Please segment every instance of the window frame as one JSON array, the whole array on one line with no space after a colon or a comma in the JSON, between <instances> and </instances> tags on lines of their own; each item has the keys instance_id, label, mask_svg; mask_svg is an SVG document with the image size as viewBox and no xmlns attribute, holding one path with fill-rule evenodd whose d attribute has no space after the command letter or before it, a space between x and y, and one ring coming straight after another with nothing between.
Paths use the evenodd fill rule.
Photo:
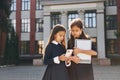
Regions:
<instances>
[{"instance_id":1,"label":"window frame","mask_svg":"<svg viewBox=\"0 0 120 80\"><path fill-rule=\"evenodd\" d=\"M57 12L53 13L51 13L51 29L52 29L54 25L59 24L61 24L61 13Z\"/></svg>"},{"instance_id":2,"label":"window frame","mask_svg":"<svg viewBox=\"0 0 120 80\"><path fill-rule=\"evenodd\" d=\"M106 0L106 6L116 6L117 5L117 1L115 0Z\"/></svg>"},{"instance_id":3,"label":"window frame","mask_svg":"<svg viewBox=\"0 0 120 80\"><path fill-rule=\"evenodd\" d=\"M24 18L26 19L21 19L21 32L24 33L29 33L30 31L30 19L28 19ZM23 25L24 25L24 26L23 27Z\"/></svg>"},{"instance_id":4,"label":"window frame","mask_svg":"<svg viewBox=\"0 0 120 80\"><path fill-rule=\"evenodd\" d=\"M72 20L79 17L79 15L77 11L72 11L74 12L68 12L68 18L67 16L68 22L68 27L66 28L70 29L70 24Z\"/></svg>"},{"instance_id":5,"label":"window frame","mask_svg":"<svg viewBox=\"0 0 120 80\"><path fill-rule=\"evenodd\" d=\"M43 32L43 19L41 18L36 18L36 32Z\"/></svg>"},{"instance_id":6,"label":"window frame","mask_svg":"<svg viewBox=\"0 0 120 80\"><path fill-rule=\"evenodd\" d=\"M30 10L30 1L32 0L22 0L22 7L21 5L22 9L21 7L22 11L26 11Z\"/></svg>"},{"instance_id":7,"label":"window frame","mask_svg":"<svg viewBox=\"0 0 120 80\"><path fill-rule=\"evenodd\" d=\"M43 10L43 5L41 5L41 0L36 0L36 10Z\"/></svg>"},{"instance_id":8,"label":"window frame","mask_svg":"<svg viewBox=\"0 0 120 80\"><path fill-rule=\"evenodd\" d=\"M117 28L117 15L107 15L106 18L106 26L107 30L116 30ZM107 17L112 17L109 19L107 19ZM107 24L108 24L108 25L107 26ZM109 24L110 24L110 25L109 26Z\"/></svg>"},{"instance_id":9,"label":"window frame","mask_svg":"<svg viewBox=\"0 0 120 80\"><path fill-rule=\"evenodd\" d=\"M20 53L23 55L29 54L30 52L30 41L21 41Z\"/></svg>"},{"instance_id":10,"label":"window frame","mask_svg":"<svg viewBox=\"0 0 120 80\"><path fill-rule=\"evenodd\" d=\"M16 0L12 0L11 3L11 11L16 11Z\"/></svg>"},{"instance_id":11,"label":"window frame","mask_svg":"<svg viewBox=\"0 0 120 80\"><path fill-rule=\"evenodd\" d=\"M10 20L15 32L16 32L16 19L10 19Z\"/></svg>"},{"instance_id":12,"label":"window frame","mask_svg":"<svg viewBox=\"0 0 120 80\"><path fill-rule=\"evenodd\" d=\"M97 27L97 13L96 13L96 10L86 10L84 14L84 26L85 26L85 28L96 28ZM93 14L95 14L93 15ZM88 15L88 16L87 16ZM87 19L88 18L88 19ZM87 21L86 21L87 20Z\"/></svg>"}]
</instances>

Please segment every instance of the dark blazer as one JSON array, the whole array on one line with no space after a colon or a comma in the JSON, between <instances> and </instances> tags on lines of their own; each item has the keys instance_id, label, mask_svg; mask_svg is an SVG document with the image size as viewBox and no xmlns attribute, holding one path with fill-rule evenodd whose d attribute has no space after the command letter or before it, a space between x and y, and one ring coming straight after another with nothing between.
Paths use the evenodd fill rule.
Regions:
<instances>
[{"instance_id":1,"label":"dark blazer","mask_svg":"<svg viewBox=\"0 0 120 80\"><path fill-rule=\"evenodd\" d=\"M61 55L65 53L66 51L66 50L61 44L57 44L51 43L50 44L49 43L47 47L46 47L44 59L44 64L48 65L49 64L55 64L53 60L53 58Z\"/></svg>"}]
</instances>

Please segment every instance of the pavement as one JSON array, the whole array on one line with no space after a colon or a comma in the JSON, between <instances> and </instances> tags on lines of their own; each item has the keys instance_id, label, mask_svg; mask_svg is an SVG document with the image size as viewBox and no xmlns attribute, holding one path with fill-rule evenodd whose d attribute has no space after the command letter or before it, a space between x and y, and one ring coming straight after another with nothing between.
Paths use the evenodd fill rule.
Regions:
<instances>
[{"instance_id":1,"label":"pavement","mask_svg":"<svg viewBox=\"0 0 120 80\"><path fill-rule=\"evenodd\" d=\"M17 66L11 65L13 66L0 66L0 80L42 80L42 76L44 75L44 72L46 68L47 67L43 65L39 66L34 66L30 65L24 66L26 65L22 66ZM112 66L107 66L93 65L94 75L94 79L97 80L120 80L120 65Z\"/></svg>"}]
</instances>

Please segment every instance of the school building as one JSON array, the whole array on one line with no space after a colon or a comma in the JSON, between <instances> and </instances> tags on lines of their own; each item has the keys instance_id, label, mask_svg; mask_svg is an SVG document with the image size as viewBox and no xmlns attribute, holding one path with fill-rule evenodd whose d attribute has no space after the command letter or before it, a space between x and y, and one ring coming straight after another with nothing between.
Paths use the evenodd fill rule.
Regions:
<instances>
[{"instance_id":1,"label":"school building","mask_svg":"<svg viewBox=\"0 0 120 80\"><path fill-rule=\"evenodd\" d=\"M81 18L84 24L84 30L92 39L97 49L98 53L98 55L96 57L100 64L108 64L114 60L115 59L120 59L120 53L119 48L120 42L115 35L115 32L119 30L120 28L120 0L12 0L11 10L12 12L10 16L10 18L16 32L17 32L19 39L19 51L20 57L28 58L29 57L33 59L35 57L39 57L40 54L44 54L43 52L45 44L47 43L52 27L56 24L63 24L65 27L67 31L67 39L69 39L69 26L72 19L77 18ZM3 55L1 50L0 55Z\"/></svg>"}]
</instances>

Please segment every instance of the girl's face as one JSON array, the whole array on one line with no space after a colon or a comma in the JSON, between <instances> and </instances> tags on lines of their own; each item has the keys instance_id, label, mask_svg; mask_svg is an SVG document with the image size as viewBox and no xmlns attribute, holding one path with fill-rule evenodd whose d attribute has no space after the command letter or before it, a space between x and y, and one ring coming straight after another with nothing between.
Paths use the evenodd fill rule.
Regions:
<instances>
[{"instance_id":1,"label":"girl's face","mask_svg":"<svg viewBox=\"0 0 120 80\"><path fill-rule=\"evenodd\" d=\"M78 26L73 26L71 29L71 35L75 38L79 38L82 32L82 28L81 30Z\"/></svg>"},{"instance_id":2,"label":"girl's face","mask_svg":"<svg viewBox=\"0 0 120 80\"><path fill-rule=\"evenodd\" d=\"M65 33L65 31L60 31L54 36L55 42L56 40L59 44L60 43L64 40L65 36L66 31Z\"/></svg>"}]
</instances>

